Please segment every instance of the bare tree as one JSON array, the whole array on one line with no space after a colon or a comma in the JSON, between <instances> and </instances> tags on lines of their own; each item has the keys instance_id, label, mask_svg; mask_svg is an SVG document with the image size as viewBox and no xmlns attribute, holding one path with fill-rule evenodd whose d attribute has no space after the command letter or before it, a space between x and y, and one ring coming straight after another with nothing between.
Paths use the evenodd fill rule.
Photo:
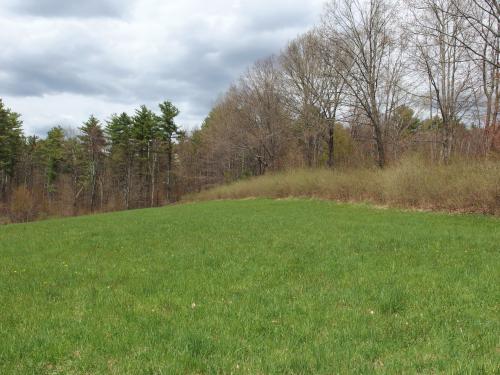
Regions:
<instances>
[{"instance_id":1,"label":"bare tree","mask_svg":"<svg viewBox=\"0 0 500 375\"><path fill-rule=\"evenodd\" d=\"M322 29L318 29L319 35L318 44L315 48L320 64L320 76L318 88L314 91L318 97L321 114L327 122L328 136L327 135L328 145L328 166L333 167L334 163L335 135L335 127L337 122L339 109L345 104L346 94L346 77L348 73L346 67L343 63L344 59L342 52L338 50L328 42L327 34Z\"/></svg>"},{"instance_id":2,"label":"bare tree","mask_svg":"<svg viewBox=\"0 0 500 375\"><path fill-rule=\"evenodd\" d=\"M464 25L468 32L474 34L475 38L468 38L467 33L448 34L477 58L484 60L489 64L494 65L497 69L500 68L500 62L498 56L500 52L500 3L496 0L451 0L451 4L444 4L448 7L440 7L442 12L464 20Z\"/></svg>"},{"instance_id":3,"label":"bare tree","mask_svg":"<svg viewBox=\"0 0 500 375\"><path fill-rule=\"evenodd\" d=\"M471 56L477 67L480 73L481 79L479 80L482 84L482 91L484 95L484 103L478 103L481 109L480 113L484 115L484 124L486 143L486 151L489 151L495 147L494 141L500 134L499 118L500 104L500 67L499 62L500 54L500 50L499 46L500 40L498 33L495 35L491 30L497 20L488 16L490 28L486 27L481 28L481 33L476 33L475 36L482 45L481 54L475 54L471 51ZM481 34L485 37L481 38Z\"/></svg>"},{"instance_id":4,"label":"bare tree","mask_svg":"<svg viewBox=\"0 0 500 375\"><path fill-rule=\"evenodd\" d=\"M243 125L248 135L247 144L257 152L256 156L260 173L264 173L267 168L276 169L279 158L284 149L287 127L289 123L287 114L285 113L283 100L279 87L279 69L275 58L271 58L258 62L241 78L239 86L239 110Z\"/></svg>"},{"instance_id":5,"label":"bare tree","mask_svg":"<svg viewBox=\"0 0 500 375\"><path fill-rule=\"evenodd\" d=\"M457 3L456 7L461 16L467 21L473 30L473 39L477 42L474 44L467 44L465 38L461 39L473 58L480 70L482 79L482 89L485 98L484 109L484 125L486 137L486 151L491 150L495 145L494 141L500 134L499 118L500 102L500 11L500 7L498 1L486 0L473 0L470 4L467 12L461 8L457 0L453 0Z\"/></svg>"},{"instance_id":6,"label":"bare tree","mask_svg":"<svg viewBox=\"0 0 500 375\"><path fill-rule=\"evenodd\" d=\"M500 5L498 0L452 0L448 3L438 5L441 12L462 20L463 26L458 33L447 34L452 40L468 51L471 61L475 63L480 73L481 90L484 95L484 101L478 98L479 112L482 116L481 121L484 125L487 151L493 148L495 138L500 135L500 128L498 124L498 118L500 99L499 91L500 71Z\"/></svg>"},{"instance_id":7,"label":"bare tree","mask_svg":"<svg viewBox=\"0 0 500 375\"><path fill-rule=\"evenodd\" d=\"M457 40L458 35L464 35L465 19L456 16L451 12L443 10L454 6L452 0L420 0L412 3L414 23L413 37L416 65L426 76L430 86L431 108L437 108L441 121L442 138L441 159L447 164L450 159L453 145L454 133L464 115L469 112L473 104L474 92L472 82L473 73L471 65L467 60L467 51Z\"/></svg>"},{"instance_id":8,"label":"bare tree","mask_svg":"<svg viewBox=\"0 0 500 375\"><path fill-rule=\"evenodd\" d=\"M342 77L353 99L352 105L361 108L368 119L373 130L373 137L376 145L378 166L385 167L386 157L383 130L385 123L396 106L395 94L402 67L401 52L398 48L398 31L395 26L395 6L383 0L371 0L363 3L358 0L335 0L328 4L323 19L323 28L326 32L330 43L342 57L339 67L334 70Z\"/></svg>"},{"instance_id":9,"label":"bare tree","mask_svg":"<svg viewBox=\"0 0 500 375\"><path fill-rule=\"evenodd\" d=\"M304 138L305 154L308 166L316 165L321 149L320 144L323 132L323 124L320 112L321 97L324 93L324 86L319 57L317 51L318 41L313 32L309 32L290 42L279 58L281 73L280 89L283 95L285 105L287 109L301 128L301 133Z\"/></svg>"}]
</instances>

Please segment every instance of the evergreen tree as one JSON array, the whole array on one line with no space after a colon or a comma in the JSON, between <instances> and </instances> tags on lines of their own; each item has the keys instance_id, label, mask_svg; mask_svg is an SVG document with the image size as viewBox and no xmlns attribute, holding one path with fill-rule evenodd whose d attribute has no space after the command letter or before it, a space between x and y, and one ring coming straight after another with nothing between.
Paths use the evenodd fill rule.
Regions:
<instances>
[{"instance_id":1,"label":"evergreen tree","mask_svg":"<svg viewBox=\"0 0 500 375\"><path fill-rule=\"evenodd\" d=\"M123 113L120 115L112 115L111 120L107 124L105 131L109 144L111 148L111 153L113 150L113 148L120 149L124 147L128 147L130 143L132 127L133 121L127 113Z\"/></svg>"},{"instance_id":2,"label":"evergreen tree","mask_svg":"<svg viewBox=\"0 0 500 375\"><path fill-rule=\"evenodd\" d=\"M69 176L71 181L72 199L72 206L73 214L77 214L78 202L81 194L85 187L85 182L83 177L85 172L85 154L83 146L78 137L72 137L65 140L64 149L65 171Z\"/></svg>"},{"instance_id":3,"label":"evergreen tree","mask_svg":"<svg viewBox=\"0 0 500 375\"><path fill-rule=\"evenodd\" d=\"M31 191L33 190L35 173L40 167L40 160L38 151L40 147L41 142L37 136L28 136L25 141L23 149L24 159L24 178L27 189Z\"/></svg>"},{"instance_id":4,"label":"evergreen tree","mask_svg":"<svg viewBox=\"0 0 500 375\"><path fill-rule=\"evenodd\" d=\"M134 156L134 151L132 145L132 128L133 122L129 115L123 113L120 115L113 115L110 121L108 121L105 131L110 148L109 159L111 174L122 192L124 201L125 208L130 209L130 204L132 181L132 172Z\"/></svg>"},{"instance_id":5,"label":"evergreen tree","mask_svg":"<svg viewBox=\"0 0 500 375\"><path fill-rule=\"evenodd\" d=\"M139 109L137 109L132 120L132 136L135 142L135 145L141 158L148 158L148 152L151 152L151 146L154 139L155 139L158 132L158 119L156 115L143 104Z\"/></svg>"},{"instance_id":6,"label":"evergreen tree","mask_svg":"<svg viewBox=\"0 0 500 375\"><path fill-rule=\"evenodd\" d=\"M44 168L45 182L45 188L49 199L52 199L56 191L56 180L62 170L64 155L64 137L65 139L64 130L59 125L49 130L47 137L41 144L40 157Z\"/></svg>"},{"instance_id":7,"label":"evergreen tree","mask_svg":"<svg viewBox=\"0 0 500 375\"><path fill-rule=\"evenodd\" d=\"M154 206L157 179L156 181L158 162L158 152L159 118L143 104L137 111L133 119L132 134L136 151L137 151L139 174L140 179L145 181L140 181L141 195L144 205L148 201L150 206ZM145 196L144 186L148 187L149 195Z\"/></svg>"},{"instance_id":8,"label":"evergreen tree","mask_svg":"<svg viewBox=\"0 0 500 375\"><path fill-rule=\"evenodd\" d=\"M20 115L5 107L2 100L0 98L0 182L0 200L4 200L6 197L7 189L14 176L15 167L19 160L23 144L22 123L20 119Z\"/></svg>"},{"instance_id":9,"label":"evergreen tree","mask_svg":"<svg viewBox=\"0 0 500 375\"><path fill-rule=\"evenodd\" d=\"M105 153L106 140L105 139L103 130L99 120L92 115L87 122L86 121L80 129L81 133L80 138L85 156L85 172L84 176L85 180L85 184L89 189L90 208L93 212L96 204L98 184L101 186L101 207L102 205L103 196L102 185L102 172Z\"/></svg>"},{"instance_id":10,"label":"evergreen tree","mask_svg":"<svg viewBox=\"0 0 500 375\"><path fill-rule=\"evenodd\" d=\"M173 148L173 139L182 134L179 128L175 122L175 118L179 115L180 111L171 102L165 101L159 105L161 112L159 121L160 135L162 141L166 142L166 152L167 156L166 167L166 173L165 180L167 200L171 200L172 176Z\"/></svg>"}]
</instances>

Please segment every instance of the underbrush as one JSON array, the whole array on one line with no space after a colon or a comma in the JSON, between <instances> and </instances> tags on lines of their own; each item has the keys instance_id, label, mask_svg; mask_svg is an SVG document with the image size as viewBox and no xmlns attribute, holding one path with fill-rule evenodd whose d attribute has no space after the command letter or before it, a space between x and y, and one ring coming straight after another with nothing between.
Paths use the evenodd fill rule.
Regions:
<instances>
[{"instance_id":1,"label":"underbrush","mask_svg":"<svg viewBox=\"0 0 500 375\"><path fill-rule=\"evenodd\" d=\"M461 161L448 165L440 165L430 164L418 158L409 158L382 170L374 168L331 170L324 169L294 170L266 175L218 187L185 198L189 200L238 199L254 197L278 198L295 197L310 197L349 202L366 202L404 208L479 213L500 215L500 163L493 161Z\"/></svg>"}]
</instances>

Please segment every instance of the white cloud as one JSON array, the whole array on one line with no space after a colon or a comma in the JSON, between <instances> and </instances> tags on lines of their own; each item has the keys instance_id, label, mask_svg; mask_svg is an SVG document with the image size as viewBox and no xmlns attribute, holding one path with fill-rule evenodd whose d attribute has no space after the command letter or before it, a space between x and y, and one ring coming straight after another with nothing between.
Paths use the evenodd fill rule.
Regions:
<instances>
[{"instance_id":1,"label":"white cloud","mask_svg":"<svg viewBox=\"0 0 500 375\"><path fill-rule=\"evenodd\" d=\"M0 5L0 21L3 31L0 35L2 50L0 57L0 95L8 106L22 114L27 133L40 132L61 122L77 127L91 113L105 120L112 112L129 111L143 103L154 108L162 100L171 100L181 109L180 124L187 129L201 122L215 100L244 69L256 60L277 52L285 43L317 22L322 8L322 0L275 0L271 2L262 0L214 0L207 2L201 0L169 1L159 0L121 1L119 11L115 0L91 1L83 8L66 6L64 11L55 9L67 0L6 0L6 5Z\"/></svg>"}]
</instances>

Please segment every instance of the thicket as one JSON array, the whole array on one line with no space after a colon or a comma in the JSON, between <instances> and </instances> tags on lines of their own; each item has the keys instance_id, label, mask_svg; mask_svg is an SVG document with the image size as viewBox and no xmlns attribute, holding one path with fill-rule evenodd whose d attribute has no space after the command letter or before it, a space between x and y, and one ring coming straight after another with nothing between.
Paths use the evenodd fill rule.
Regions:
<instances>
[{"instance_id":1,"label":"thicket","mask_svg":"<svg viewBox=\"0 0 500 375\"><path fill-rule=\"evenodd\" d=\"M500 215L500 163L496 161L469 161L457 160L449 165L438 165L425 160L421 157L408 157L384 169L373 168L351 168L334 170L324 169L304 169L273 173L263 176L251 178L211 189L186 197L186 201L195 200L239 199L260 197L269 198L282 198L299 197L328 199L346 202L362 202L403 208Z\"/></svg>"}]
</instances>

